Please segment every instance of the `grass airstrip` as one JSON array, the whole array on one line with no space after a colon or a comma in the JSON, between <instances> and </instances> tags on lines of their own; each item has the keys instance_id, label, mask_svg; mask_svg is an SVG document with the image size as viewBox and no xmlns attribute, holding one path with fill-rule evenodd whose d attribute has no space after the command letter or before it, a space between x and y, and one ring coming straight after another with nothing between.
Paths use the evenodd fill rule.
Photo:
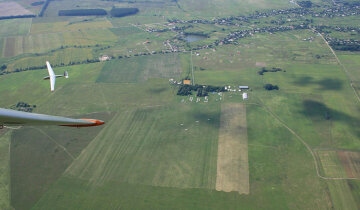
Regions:
<instances>
[{"instance_id":1,"label":"grass airstrip","mask_svg":"<svg viewBox=\"0 0 360 210\"><path fill-rule=\"evenodd\" d=\"M44 126L0 130L0 208L31 209L240 209L355 209L360 207L360 183L359 179L360 137L358 127L360 120L359 104L350 83L349 74L357 92L360 82L358 53L338 53L340 65L322 38L310 30L257 34L239 40L239 45L225 45L210 49L201 49L192 55L188 52L125 57L120 58L116 56L166 49L166 40L173 37L175 33L149 33L143 30L143 25L160 23L171 17L188 18L211 17L243 12L247 8L289 8L295 5L282 0L254 1L231 1L238 7L245 5L238 11L228 3L215 12L208 8L220 6L220 1L186 1L155 3L136 2L141 12L137 15L118 19L107 17L85 18L55 17L59 2L52 2L44 18L0 21L1 62L6 63L9 70L44 65L46 60L56 64L82 61L108 54L116 57L110 61L53 68L56 74L69 71L70 78L56 80L56 92L50 93L49 82L41 79L48 74L46 69L12 73L0 76L0 107L8 108L20 101L36 105L34 112L79 118L86 117L106 120L105 126L82 129ZM193 64L195 83L207 85L249 85L249 100L243 101L240 92L227 92L220 96L216 93L209 93L209 101L204 103L204 98L197 102L195 96L176 96L177 87L169 84L170 77L179 80L190 75ZM277 67L285 71L258 74L262 67ZM281 90L267 91L262 87L267 83L278 85ZM101 3L93 1L83 1L80 6L89 7ZM112 2L102 2L101 8L110 9ZM75 8L77 4L69 1L67 7ZM312 42L303 40L313 36Z\"/></svg>"}]
</instances>

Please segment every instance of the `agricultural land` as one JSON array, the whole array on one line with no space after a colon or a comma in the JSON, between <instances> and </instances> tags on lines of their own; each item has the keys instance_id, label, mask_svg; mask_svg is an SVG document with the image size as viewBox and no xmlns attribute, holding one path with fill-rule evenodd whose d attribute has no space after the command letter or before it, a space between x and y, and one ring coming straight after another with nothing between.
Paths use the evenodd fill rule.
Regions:
<instances>
[{"instance_id":1,"label":"agricultural land","mask_svg":"<svg viewBox=\"0 0 360 210\"><path fill-rule=\"evenodd\" d=\"M50 1L0 0L0 107L11 109L20 103L35 105L31 112L78 118L104 119L106 125L90 128L76 128L45 126L10 126L0 130L0 209L256 209L360 209L360 2L353 0L254 0L250 1L234 0L130 0L72 0ZM56 74L69 73L69 79L57 78L55 92L50 92L49 81L42 79L48 75L45 61L50 62ZM94 9L103 13L97 16L83 13ZM59 12L64 10L78 16L59 16Z\"/></svg>"}]
</instances>

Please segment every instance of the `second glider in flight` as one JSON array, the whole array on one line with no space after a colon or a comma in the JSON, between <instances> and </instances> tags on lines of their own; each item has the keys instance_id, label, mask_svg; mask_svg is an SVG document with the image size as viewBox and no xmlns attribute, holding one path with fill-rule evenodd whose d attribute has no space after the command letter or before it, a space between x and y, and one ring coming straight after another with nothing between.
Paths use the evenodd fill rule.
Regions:
<instances>
[{"instance_id":1,"label":"second glider in flight","mask_svg":"<svg viewBox=\"0 0 360 210\"><path fill-rule=\"evenodd\" d=\"M64 75L55 75L55 74L49 62L47 60L46 62L47 68L49 75L49 76L44 77L44 80L50 80L50 85L52 93L53 92L55 88L55 84L56 78L61 77L69 78L68 77L68 72L66 71L65 70Z\"/></svg>"}]
</instances>

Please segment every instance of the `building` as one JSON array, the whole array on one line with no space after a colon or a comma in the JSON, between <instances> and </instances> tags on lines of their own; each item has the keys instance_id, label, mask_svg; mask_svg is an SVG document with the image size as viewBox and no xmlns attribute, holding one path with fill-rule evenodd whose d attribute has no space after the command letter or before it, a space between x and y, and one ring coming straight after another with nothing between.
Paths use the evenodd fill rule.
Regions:
<instances>
[{"instance_id":1,"label":"building","mask_svg":"<svg viewBox=\"0 0 360 210\"><path fill-rule=\"evenodd\" d=\"M186 85L191 85L191 80L183 80L183 84Z\"/></svg>"},{"instance_id":2,"label":"building","mask_svg":"<svg viewBox=\"0 0 360 210\"><path fill-rule=\"evenodd\" d=\"M248 99L248 95L245 91L242 95L243 100L247 100Z\"/></svg>"},{"instance_id":3,"label":"building","mask_svg":"<svg viewBox=\"0 0 360 210\"><path fill-rule=\"evenodd\" d=\"M98 59L101 61L107 61L111 59L109 56L105 55L102 56Z\"/></svg>"},{"instance_id":4,"label":"building","mask_svg":"<svg viewBox=\"0 0 360 210\"><path fill-rule=\"evenodd\" d=\"M249 86L239 86L239 89L249 89Z\"/></svg>"}]
</instances>

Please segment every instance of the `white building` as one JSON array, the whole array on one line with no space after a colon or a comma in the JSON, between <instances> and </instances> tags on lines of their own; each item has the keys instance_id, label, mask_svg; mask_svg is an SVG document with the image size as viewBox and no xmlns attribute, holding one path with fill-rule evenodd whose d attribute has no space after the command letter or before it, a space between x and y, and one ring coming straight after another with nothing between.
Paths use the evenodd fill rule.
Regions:
<instances>
[{"instance_id":1,"label":"white building","mask_svg":"<svg viewBox=\"0 0 360 210\"><path fill-rule=\"evenodd\" d=\"M244 100L248 99L248 95L245 91L242 95L243 100Z\"/></svg>"}]
</instances>

